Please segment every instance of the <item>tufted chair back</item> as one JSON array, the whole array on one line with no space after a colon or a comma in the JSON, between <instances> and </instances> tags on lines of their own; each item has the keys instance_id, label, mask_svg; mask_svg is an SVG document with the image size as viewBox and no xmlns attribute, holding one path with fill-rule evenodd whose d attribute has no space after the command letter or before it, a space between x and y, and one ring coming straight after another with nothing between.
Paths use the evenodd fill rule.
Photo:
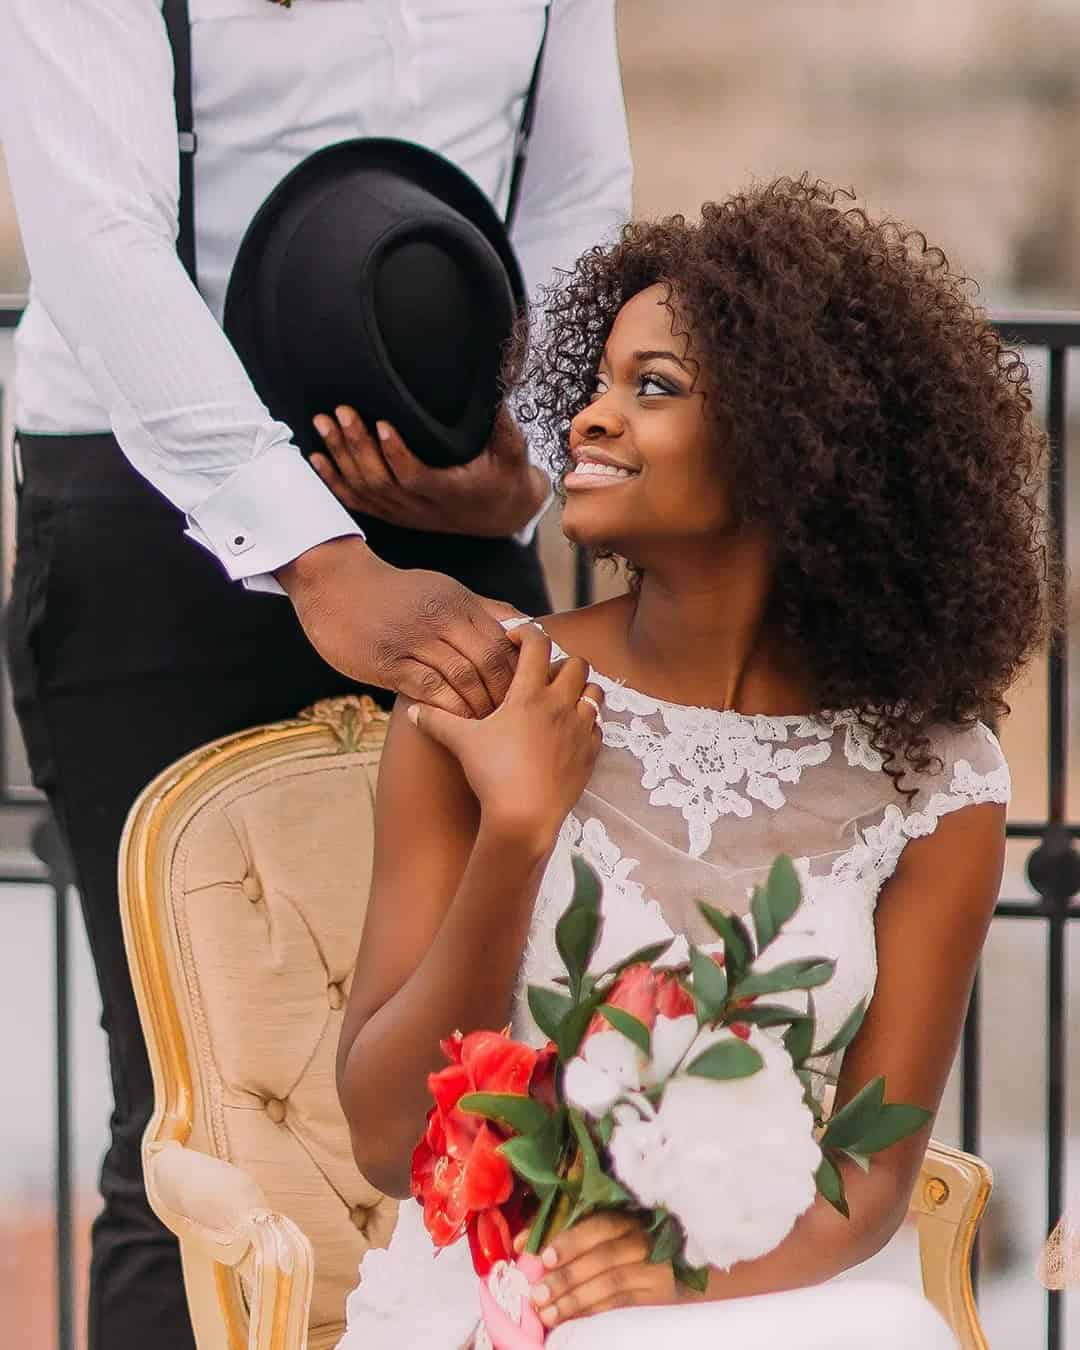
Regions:
<instances>
[{"instance_id":1,"label":"tufted chair back","mask_svg":"<svg viewBox=\"0 0 1080 1350\"><path fill-rule=\"evenodd\" d=\"M199 1350L271 1344L270 1325L290 1303L314 1350L334 1345L343 1330L344 1305L365 1250L389 1243L397 1208L358 1174L335 1088L335 1052L370 887L375 783L386 718L370 700L352 697L322 703L294 722L242 733L195 752L150 784L132 811L120 853L126 943L155 1078L156 1111L144 1144L148 1193L157 1212L179 1236Z\"/></svg>"}]
</instances>

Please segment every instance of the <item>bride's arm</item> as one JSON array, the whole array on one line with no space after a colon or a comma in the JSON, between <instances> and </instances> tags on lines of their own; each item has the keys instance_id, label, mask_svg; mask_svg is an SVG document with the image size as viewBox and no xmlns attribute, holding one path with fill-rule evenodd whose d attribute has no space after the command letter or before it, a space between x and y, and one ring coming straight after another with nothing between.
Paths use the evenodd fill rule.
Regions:
<instances>
[{"instance_id":1,"label":"bride's arm","mask_svg":"<svg viewBox=\"0 0 1080 1350\"><path fill-rule=\"evenodd\" d=\"M835 1102L839 1107L875 1076L885 1075L887 1100L918 1104L936 1112L957 1049L973 977L1000 886L1004 856L1004 807L983 803L942 818L934 834L908 843L895 873L879 896L876 918L878 981L863 1027L845 1055ZM706 1294L689 1298L724 1299L817 1284L866 1259L882 1248L903 1221L931 1131L928 1124L921 1132L874 1157L868 1175L851 1162L842 1167L851 1218L846 1220L819 1196L781 1244L765 1257L710 1274ZM544 1317L549 1322L631 1302L658 1301L634 1293L659 1287L646 1269L636 1274L631 1263L597 1269L598 1250L610 1240L602 1225L620 1226L621 1216L600 1216L564 1233L552 1243L558 1264L544 1280L558 1313Z\"/></svg>"},{"instance_id":2,"label":"bride's arm","mask_svg":"<svg viewBox=\"0 0 1080 1350\"><path fill-rule=\"evenodd\" d=\"M371 894L338 1052L338 1090L351 1130L355 1159L369 1181L388 1194L408 1194L410 1153L421 1135L428 1106L427 1075L445 1064L438 1042L456 1030L497 1029L508 1023L515 978L543 870L561 823L587 781L600 735L577 704L587 676L583 662L565 662L549 680L550 643L533 629L522 641L518 669L503 706L484 720L468 722L425 707L420 729L409 720L402 700L394 710L380 767Z\"/></svg>"}]
</instances>

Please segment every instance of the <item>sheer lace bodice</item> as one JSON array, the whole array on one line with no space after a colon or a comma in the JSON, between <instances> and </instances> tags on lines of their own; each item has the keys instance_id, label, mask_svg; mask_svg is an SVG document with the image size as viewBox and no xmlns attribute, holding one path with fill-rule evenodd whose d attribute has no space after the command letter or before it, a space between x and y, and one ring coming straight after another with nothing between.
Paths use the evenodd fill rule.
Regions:
<instances>
[{"instance_id":1,"label":"sheer lace bodice","mask_svg":"<svg viewBox=\"0 0 1080 1350\"><path fill-rule=\"evenodd\" d=\"M593 963L598 970L645 944L675 934L668 962L685 956L687 940L709 944L715 937L697 912L697 898L741 915L749 911L750 893L782 851L794 857L803 882L803 906L761 960L772 965L803 955L828 956L837 962L835 975L815 993L819 1045L831 1037L860 998L871 996L877 975L874 916L877 899L909 840L930 834L944 815L979 802L1008 802L1010 776L998 742L985 726L933 729L930 740L941 770L904 783L918 788L912 800L900 796L854 718L766 717L677 705L635 691L597 671L589 676L604 691L601 750L587 788L565 822L540 887L517 984L512 1031L521 1039L540 1041L525 1000L529 983L548 984L561 972L553 930L572 892L572 850L580 850L603 878L603 932ZM884 1284L870 1299L840 1283L756 1299L675 1309L647 1309L639 1327L650 1343L717 1344L732 1330L744 1346L798 1344L807 1350L873 1343L887 1350L918 1343L926 1350L943 1350L954 1341L927 1305L906 1290ZM405 1202L390 1249L368 1253L348 1305L348 1333L338 1350L385 1350L413 1344L451 1350L470 1344L478 1315L475 1279L464 1240L435 1256L415 1202ZM627 1315L611 1313L564 1326L551 1339L551 1347L622 1345L632 1329L620 1323L617 1338L609 1340L604 1321ZM876 1329L863 1340L871 1315ZM827 1339L813 1339L816 1324ZM554 660L566 655L553 644Z\"/></svg>"},{"instance_id":2,"label":"sheer lace bodice","mask_svg":"<svg viewBox=\"0 0 1080 1350\"><path fill-rule=\"evenodd\" d=\"M604 931L594 964L600 970L618 957L671 933L699 943L715 940L694 903L699 899L739 915L748 913L750 895L781 851L793 857L804 883L804 904L792 924L767 952L768 965L805 955L830 956L838 962L834 978L815 995L820 1043L830 1038L859 999L872 993L876 976L873 912L881 887L892 873L908 840L932 833L941 816L973 803L1009 801L1009 772L997 740L985 726L935 729L930 743L941 769L903 782L918 789L911 801L897 793L862 727L848 714L830 720L802 716L768 717L678 705L639 693L594 670L589 678L605 692L601 721L603 745L588 787L566 821L540 889L516 997L515 1035L535 1036L523 996L529 983L548 983L561 969L554 943L554 926L570 897L572 850L579 849L604 879ZM677 942L666 959L675 960L686 947Z\"/></svg>"}]
</instances>

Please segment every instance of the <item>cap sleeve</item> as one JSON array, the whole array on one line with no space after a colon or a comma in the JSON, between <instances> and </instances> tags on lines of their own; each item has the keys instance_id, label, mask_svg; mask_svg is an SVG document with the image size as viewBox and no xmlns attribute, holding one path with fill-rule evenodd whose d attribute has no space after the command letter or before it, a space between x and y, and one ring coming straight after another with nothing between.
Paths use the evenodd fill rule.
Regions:
<instances>
[{"instance_id":1,"label":"cap sleeve","mask_svg":"<svg viewBox=\"0 0 1080 1350\"><path fill-rule=\"evenodd\" d=\"M981 722L967 728L944 728L932 737L932 750L941 762L941 770L923 775L913 806L917 814L926 817L931 830L941 816L968 806L991 802L1007 805L1012 794L1009 768L999 742L991 730Z\"/></svg>"}]
</instances>

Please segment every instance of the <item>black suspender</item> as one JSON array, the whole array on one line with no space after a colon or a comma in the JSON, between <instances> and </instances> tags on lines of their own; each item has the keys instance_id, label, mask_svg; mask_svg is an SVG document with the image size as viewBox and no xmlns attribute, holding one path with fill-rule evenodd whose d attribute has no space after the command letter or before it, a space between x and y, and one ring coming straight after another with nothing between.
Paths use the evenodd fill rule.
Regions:
<instances>
[{"instance_id":1,"label":"black suspender","mask_svg":"<svg viewBox=\"0 0 1080 1350\"><path fill-rule=\"evenodd\" d=\"M194 158L197 144L193 120L190 39L190 25L187 0L163 0L163 13L174 62L174 96L178 134L179 166L179 222L177 252L193 283L197 285L194 209Z\"/></svg>"},{"instance_id":2,"label":"black suspender","mask_svg":"<svg viewBox=\"0 0 1080 1350\"><path fill-rule=\"evenodd\" d=\"M511 230L516 215L528 153L528 146L532 131L543 61L549 30L551 11L551 0L545 6L542 34L515 139L514 153L505 218L506 229Z\"/></svg>"},{"instance_id":3,"label":"black suspender","mask_svg":"<svg viewBox=\"0 0 1080 1350\"><path fill-rule=\"evenodd\" d=\"M194 157L197 145L193 114L190 27L187 0L163 0L163 15L174 60L174 96L178 134L179 166L179 225L177 245L178 254L193 283L197 283L194 208ZM550 22L551 0L545 7L542 34L516 134L505 218L507 229L511 228L516 214L525 170Z\"/></svg>"}]
</instances>

